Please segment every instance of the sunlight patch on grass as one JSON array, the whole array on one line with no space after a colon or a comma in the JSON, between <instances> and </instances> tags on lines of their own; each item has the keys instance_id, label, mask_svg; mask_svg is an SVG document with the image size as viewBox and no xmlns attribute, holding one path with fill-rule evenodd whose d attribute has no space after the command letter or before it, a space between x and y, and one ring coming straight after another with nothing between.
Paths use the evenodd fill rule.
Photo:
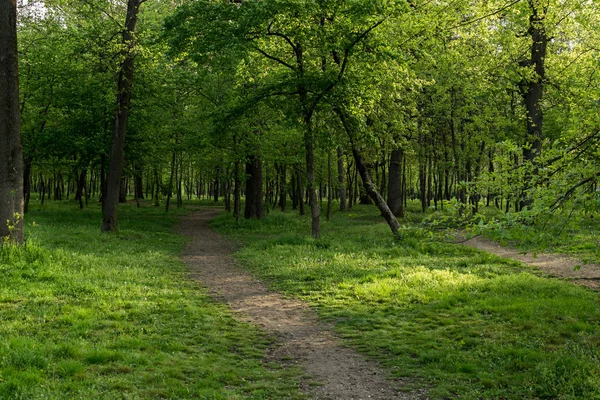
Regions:
<instances>
[{"instance_id":1,"label":"sunlight patch on grass","mask_svg":"<svg viewBox=\"0 0 600 400\"><path fill-rule=\"evenodd\" d=\"M245 246L235 255L248 268L276 289L310 302L324 319L331 321L348 343L383 364L393 377L411 377L414 387L428 386L431 398L559 398L572 399L600 397L600 346L600 303L597 294L565 282L546 278L535 269L469 248L441 242L438 234L407 224L402 228L403 238L395 241L373 208L358 206L348 214L335 213L331 223L322 225L322 240L309 239L310 219L289 213L274 212L261 221L243 221L237 225L227 216L220 217L213 225Z\"/></svg>"},{"instance_id":2,"label":"sunlight patch on grass","mask_svg":"<svg viewBox=\"0 0 600 400\"><path fill-rule=\"evenodd\" d=\"M100 234L101 215L97 206L82 211L70 206L75 204L49 202L40 211L35 203L26 218L28 243L24 247L0 247L0 399L63 399L67 398L138 399L166 398L189 399L205 398L222 399L304 398L298 387L300 371L263 364L263 353L269 342L256 328L235 320L228 309L208 297L204 289L190 279L178 257L185 242L184 238L173 233L177 219L153 208L139 210L126 206L120 208L121 231L116 234Z\"/></svg>"}]
</instances>

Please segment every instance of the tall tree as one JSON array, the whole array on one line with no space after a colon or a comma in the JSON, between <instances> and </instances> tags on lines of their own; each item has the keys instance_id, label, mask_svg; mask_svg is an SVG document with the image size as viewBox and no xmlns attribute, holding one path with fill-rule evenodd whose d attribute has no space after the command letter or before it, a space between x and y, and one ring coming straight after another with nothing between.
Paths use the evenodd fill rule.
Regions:
<instances>
[{"instance_id":1,"label":"tall tree","mask_svg":"<svg viewBox=\"0 0 600 400\"><path fill-rule=\"evenodd\" d=\"M140 5L146 0L128 0L125 26L122 33L122 38L124 58L119 73L117 92L117 102L114 123L109 167L106 184L106 194L103 200L103 216L102 231L107 232L115 231L118 227L117 218L117 210L119 201L120 183L123 170L125 147L125 139L127 128L134 72L135 42L135 31Z\"/></svg>"},{"instance_id":2,"label":"tall tree","mask_svg":"<svg viewBox=\"0 0 600 400\"><path fill-rule=\"evenodd\" d=\"M19 96L18 81L18 61L16 15L16 0L0 0L0 157L0 237L15 243L22 243L24 238L23 233L23 156L20 132Z\"/></svg>"}]
</instances>

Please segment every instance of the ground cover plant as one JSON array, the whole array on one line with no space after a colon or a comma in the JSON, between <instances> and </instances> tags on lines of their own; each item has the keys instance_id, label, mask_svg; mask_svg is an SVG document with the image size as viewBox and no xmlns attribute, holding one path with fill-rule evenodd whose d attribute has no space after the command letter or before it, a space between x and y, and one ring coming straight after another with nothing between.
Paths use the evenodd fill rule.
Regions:
<instances>
[{"instance_id":1,"label":"ground cover plant","mask_svg":"<svg viewBox=\"0 0 600 400\"><path fill-rule=\"evenodd\" d=\"M480 234L503 245L534 253L542 252L566 254L581 259L585 263L600 263L600 223L594 206L580 205L554 211L544 210L534 212L508 213L493 206L480 206L477 212L473 212L472 208L465 207L463 213L459 213L460 202L452 201L444 201L445 207L431 208L424 213L418 212L415 202L408 202L409 208L413 212L409 214L409 221L424 227L445 232L448 238L459 236L468 238Z\"/></svg>"},{"instance_id":2,"label":"ground cover plant","mask_svg":"<svg viewBox=\"0 0 600 400\"><path fill-rule=\"evenodd\" d=\"M385 365L393 377L411 377L409 387L427 386L431 398L513 398L560 398L565 399L596 398L600 397L600 350L600 303L596 293L559 280L546 278L537 270L472 249L441 241L440 235L414 225L403 226L399 241L393 238L373 208L358 206L348 212L334 214L331 222L323 225L323 236L319 241L305 236L310 220L290 213L273 212L261 221L242 221L238 224L226 215L214 222L215 228L240 242L239 260L257 275L269 281L273 288L309 301L325 319L331 321L348 343Z\"/></svg>"},{"instance_id":3,"label":"ground cover plant","mask_svg":"<svg viewBox=\"0 0 600 400\"><path fill-rule=\"evenodd\" d=\"M504 244L520 248L526 251L537 252L551 252L567 254L580 259L585 263L600 263L600 222L594 213L576 212L564 212L548 213L532 224L512 223L507 224L503 221L492 221L480 229L475 229L488 237ZM510 217L515 218L516 214Z\"/></svg>"},{"instance_id":4,"label":"ground cover plant","mask_svg":"<svg viewBox=\"0 0 600 400\"><path fill-rule=\"evenodd\" d=\"M26 220L28 243L23 247L0 247L0 399L118 399L187 398L244 399L301 398L296 370L263 365L263 350L268 341L255 328L235 320L224 306L212 301L199 285L189 280L183 264L177 259L185 240L175 233L176 218L154 208L137 209L123 205L120 215L121 231L117 234L100 234L98 205L80 211L74 203L59 202L42 206L34 205Z\"/></svg>"}]
</instances>

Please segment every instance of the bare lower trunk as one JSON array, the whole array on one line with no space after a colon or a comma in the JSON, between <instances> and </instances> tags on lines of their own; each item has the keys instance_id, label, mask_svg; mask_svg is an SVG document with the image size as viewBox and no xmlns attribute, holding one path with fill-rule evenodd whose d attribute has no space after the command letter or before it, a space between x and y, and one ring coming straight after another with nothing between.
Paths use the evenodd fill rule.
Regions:
<instances>
[{"instance_id":1,"label":"bare lower trunk","mask_svg":"<svg viewBox=\"0 0 600 400\"><path fill-rule=\"evenodd\" d=\"M545 75L545 62L547 50L548 36L545 30L545 23L546 9L540 3L529 0L530 10L530 24L528 33L531 39L530 59L522 62L522 66L533 67L534 76L523 80L521 84L521 90L527 113L527 142L522 150L525 161L531 163L531 170L525 174L525 186L519 205L520 209L531 206L532 201L527 192L534 183L534 179L537 174L536 157L540 156L542 151L543 131L543 116L541 105L543 95Z\"/></svg>"},{"instance_id":2,"label":"bare lower trunk","mask_svg":"<svg viewBox=\"0 0 600 400\"><path fill-rule=\"evenodd\" d=\"M166 202L165 211L168 212L170 207L170 201L172 196L173 182L175 172L176 158L176 151L173 151L172 155L171 168L170 176L169 181L167 192L167 197Z\"/></svg>"},{"instance_id":3,"label":"bare lower trunk","mask_svg":"<svg viewBox=\"0 0 600 400\"><path fill-rule=\"evenodd\" d=\"M259 157L255 156L250 156L246 164L246 173L247 177L246 186L246 200L244 217L247 219L254 218L260 219L264 217L263 187L262 167L262 163Z\"/></svg>"},{"instance_id":4,"label":"bare lower trunk","mask_svg":"<svg viewBox=\"0 0 600 400\"><path fill-rule=\"evenodd\" d=\"M79 203L80 209L84 208L83 198L84 194L86 183L87 170L86 169L82 169L80 173L78 174L77 183L77 187L76 191L75 198Z\"/></svg>"},{"instance_id":5,"label":"bare lower trunk","mask_svg":"<svg viewBox=\"0 0 600 400\"><path fill-rule=\"evenodd\" d=\"M340 202L340 211L346 210L347 206L346 190L346 186L344 172L344 153L342 147L338 145L337 152L337 159L338 181L338 190Z\"/></svg>"},{"instance_id":6,"label":"bare lower trunk","mask_svg":"<svg viewBox=\"0 0 600 400\"><path fill-rule=\"evenodd\" d=\"M391 154L388 178L388 198L387 203L390 209L395 216L400 217L404 217L404 205L402 193L402 168L403 150L399 148L392 151Z\"/></svg>"},{"instance_id":7,"label":"bare lower trunk","mask_svg":"<svg viewBox=\"0 0 600 400\"><path fill-rule=\"evenodd\" d=\"M380 211L382 215L388 224L393 234L397 237L400 225L383 198L377 190L376 186L372 181L370 175L362 157L354 147L352 150L354 158L356 162L357 168L362 179L365 191L366 191Z\"/></svg>"},{"instance_id":8,"label":"bare lower trunk","mask_svg":"<svg viewBox=\"0 0 600 400\"><path fill-rule=\"evenodd\" d=\"M303 190L302 180L302 176L299 165L296 166L297 187L298 205L299 209L299 213L301 216L305 215L305 205L303 195L304 191Z\"/></svg>"},{"instance_id":9,"label":"bare lower trunk","mask_svg":"<svg viewBox=\"0 0 600 400\"><path fill-rule=\"evenodd\" d=\"M285 164L281 164L280 178L279 199L279 203L282 212L285 211L286 207L287 197L287 169Z\"/></svg>"},{"instance_id":10,"label":"bare lower trunk","mask_svg":"<svg viewBox=\"0 0 600 400\"><path fill-rule=\"evenodd\" d=\"M107 176L105 199L103 197L103 221L101 231L106 232L116 231L118 227L117 215L120 181L123 169L124 159L125 136L127 128L134 71L134 47L135 43L134 36L139 7L143 0L128 0L125 28L122 34L122 42L124 46L125 57L120 69L117 90L117 103L114 122L109 168Z\"/></svg>"},{"instance_id":11,"label":"bare lower trunk","mask_svg":"<svg viewBox=\"0 0 600 400\"><path fill-rule=\"evenodd\" d=\"M360 175L363 182L363 186L366 192L378 208L391 230L394 236L398 236L398 230L400 229L400 225L396 218L377 189L370 176L368 169L364 160L357 149L354 140L354 136L350 124L344 113L341 109L337 108L335 110L339 117L350 140L352 147L352 151L358 172Z\"/></svg>"},{"instance_id":12,"label":"bare lower trunk","mask_svg":"<svg viewBox=\"0 0 600 400\"><path fill-rule=\"evenodd\" d=\"M311 210L311 224L312 228L311 230L313 238L320 238L320 210L316 188L315 175L314 143L313 133L309 122L308 121L305 136L306 159L309 201Z\"/></svg>"},{"instance_id":13,"label":"bare lower trunk","mask_svg":"<svg viewBox=\"0 0 600 400\"><path fill-rule=\"evenodd\" d=\"M27 213L31 194L31 174L32 162L31 158L26 158L24 163L23 182L24 204L24 212Z\"/></svg>"},{"instance_id":14,"label":"bare lower trunk","mask_svg":"<svg viewBox=\"0 0 600 400\"><path fill-rule=\"evenodd\" d=\"M240 162L236 160L234 167L234 205L233 210L236 221L240 221L239 220L241 209L241 185L240 170L239 172L240 166Z\"/></svg>"},{"instance_id":15,"label":"bare lower trunk","mask_svg":"<svg viewBox=\"0 0 600 400\"><path fill-rule=\"evenodd\" d=\"M24 199L23 194L23 155L20 131L19 94L18 81L18 63L16 17L16 2L12 0L0 0L0 237L14 243L22 243L24 239L23 230Z\"/></svg>"}]
</instances>

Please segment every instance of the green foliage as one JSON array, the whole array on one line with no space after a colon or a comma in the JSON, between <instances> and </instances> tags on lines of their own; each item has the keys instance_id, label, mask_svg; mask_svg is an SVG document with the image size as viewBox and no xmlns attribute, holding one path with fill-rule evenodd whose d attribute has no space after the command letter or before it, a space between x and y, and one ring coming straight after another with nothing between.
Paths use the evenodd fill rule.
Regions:
<instances>
[{"instance_id":1,"label":"green foliage","mask_svg":"<svg viewBox=\"0 0 600 400\"><path fill-rule=\"evenodd\" d=\"M439 242L439 236L410 226L403 227L401 240L394 240L386 234L386 226L377 219L373 208L357 206L347 213L335 213L330 224L323 225L322 240L310 239L296 232L306 232L310 220L289 214L273 213L263 221L244 221L238 226L225 215L215 222L215 228L242 242L245 246L238 254L238 259L258 276L267 280L273 288L309 301L325 319L334 323L337 330L351 345L385 365L392 376L408 378L414 388L427 387L432 398L594 398L600 395L598 356L600 305L596 294L568 283L543 277L537 270L465 247Z\"/></svg>"},{"instance_id":2,"label":"green foliage","mask_svg":"<svg viewBox=\"0 0 600 400\"><path fill-rule=\"evenodd\" d=\"M191 281L178 257L185 240L172 232L177 220L153 209L138 210L126 207L121 211L121 232L115 235L101 235L98 228L99 211L96 207L86 210L74 210L74 203L60 203L52 206L46 205L26 216L28 244L20 247L0 246L0 399L128 398L229 399L302 398L297 386L298 371L263 364L263 350L269 341L253 327L236 321L225 307L212 301L198 284Z\"/></svg>"}]
</instances>

